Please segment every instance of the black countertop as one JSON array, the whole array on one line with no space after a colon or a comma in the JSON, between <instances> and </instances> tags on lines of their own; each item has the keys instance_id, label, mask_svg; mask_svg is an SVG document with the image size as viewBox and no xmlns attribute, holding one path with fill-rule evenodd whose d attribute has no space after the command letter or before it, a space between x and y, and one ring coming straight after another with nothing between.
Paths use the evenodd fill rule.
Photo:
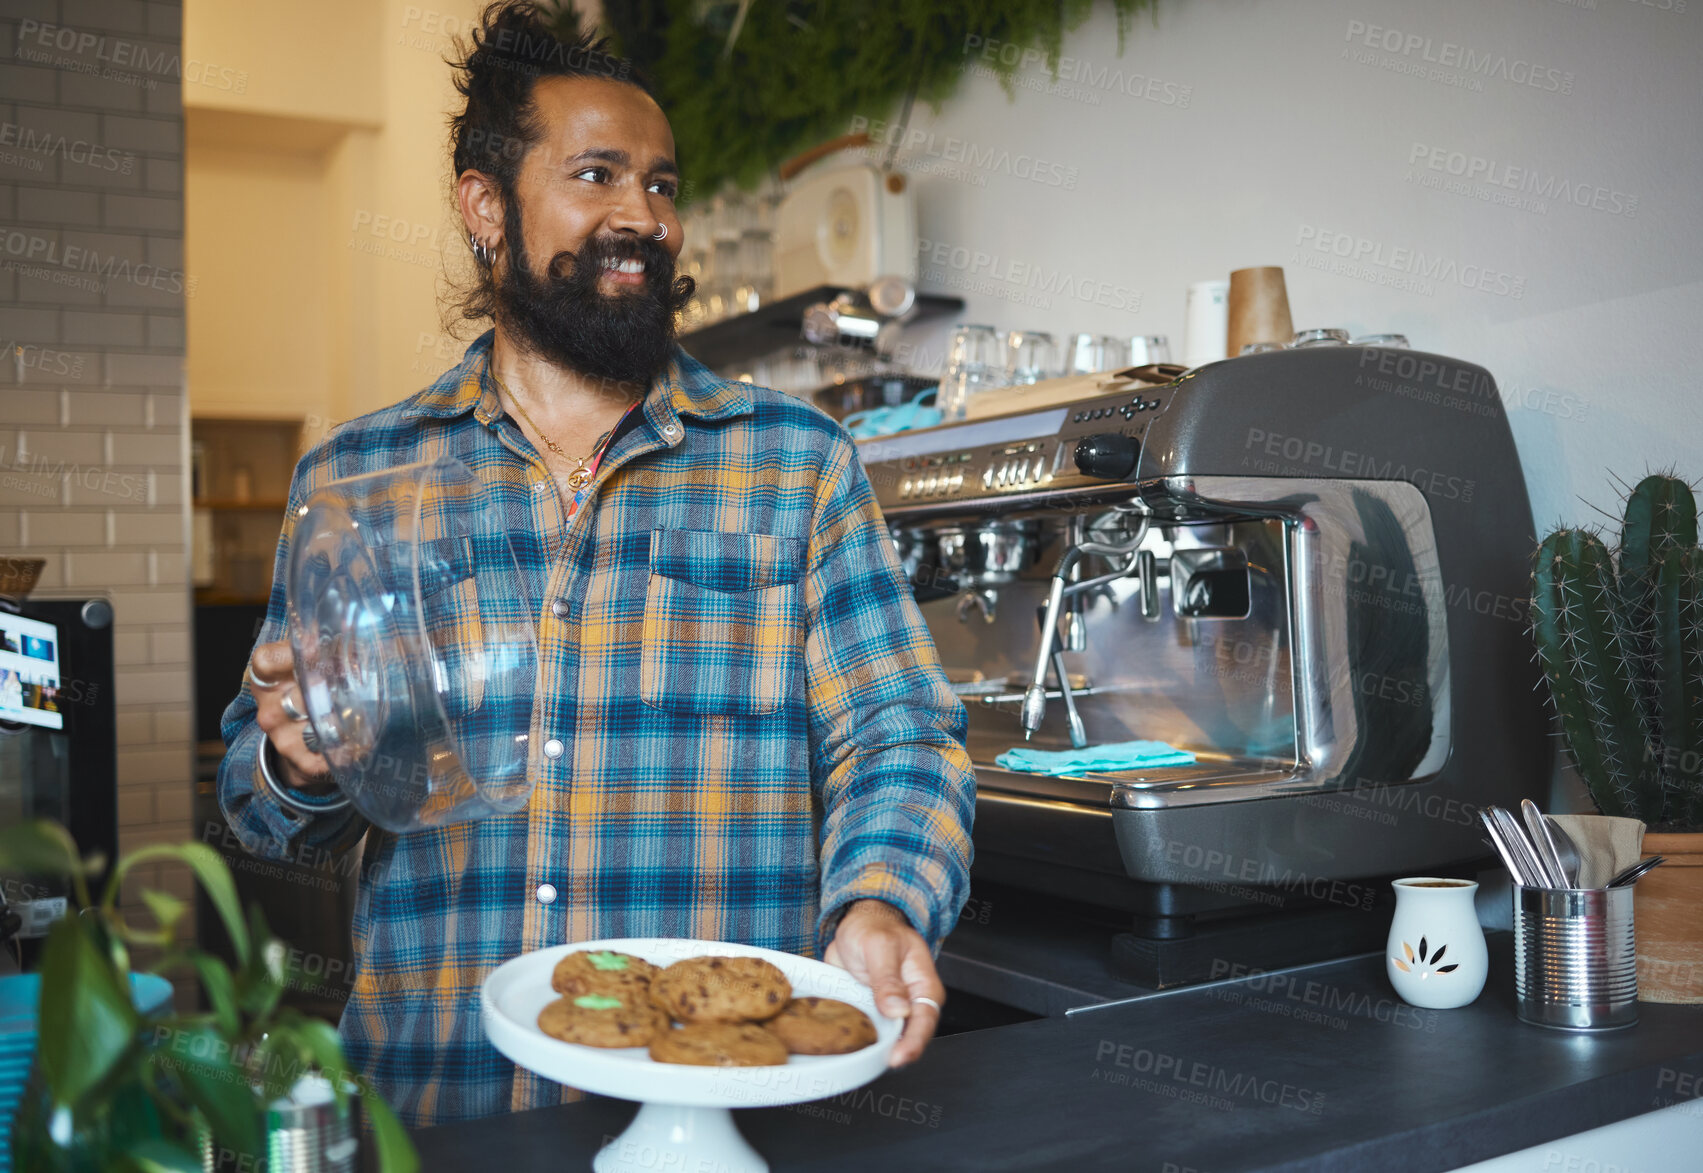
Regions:
<instances>
[{"instance_id":1,"label":"black countertop","mask_svg":"<svg viewBox=\"0 0 1703 1173\"><path fill-rule=\"evenodd\" d=\"M1411 1173L1448 1170L1661 1108L1703 1086L1703 1008L1641 1004L1639 1025L1623 1031L1582 1035L1528 1026L1515 1019L1509 937L1491 934L1491 983L1473 1006L1451 1011L1421 1011L1395 999L1376 955L1174 992L936 1040L919 1062L842 1097L786 1108L740 1110L733 1114L745 1136L776 1170L1134 1170L1154 1173L1304 1170ZM634 1105L593 1096L584 1102L419 1131L415 1135L425 1171L489 1168L511 1173L587 1168L598 1147L627 1127Z\"/></svg>"}]
</instances>

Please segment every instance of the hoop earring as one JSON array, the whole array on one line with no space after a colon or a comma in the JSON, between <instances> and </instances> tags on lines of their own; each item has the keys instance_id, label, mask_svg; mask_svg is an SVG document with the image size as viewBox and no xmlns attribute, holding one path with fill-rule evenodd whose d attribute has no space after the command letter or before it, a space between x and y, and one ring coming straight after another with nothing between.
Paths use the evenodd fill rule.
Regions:
<instances>
[{"instance_id":1,"label":"hoop earring","mask_svg":"<svg viewBox=\"0 0 1703 1173\"><path fill-rule=\"evenodd\" d=\"M656 233L652 234L652 239L659 241L665 239L668 233L668 229L667 224L659 223L659 228Z\"/></svg>"},{"instance_id":2,"label":"hoop earring","mask_svg":"<svg viewBox=\"0 0 1703 1173\"><path fill-rule=\"evenodd\" d=\"M474 260L481 266L488 269L492 267L494 256L494 251L489 245L477 238L476 234L470 232L468 237Z\"/></svg>"}]
</instances>

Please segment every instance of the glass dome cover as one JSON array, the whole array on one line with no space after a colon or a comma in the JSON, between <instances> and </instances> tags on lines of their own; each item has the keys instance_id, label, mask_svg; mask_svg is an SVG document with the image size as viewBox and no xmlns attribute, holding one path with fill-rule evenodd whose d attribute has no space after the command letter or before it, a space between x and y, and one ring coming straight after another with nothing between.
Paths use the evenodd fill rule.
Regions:
<instances>
[{"instance_id":1,"label":"glass dome cover","mask_svg":"<svg viewBox=\"0 0 1703 1173\"><path fill-rule=\"evenodd\" d=\"M536 629L526 589L494 495L460 460L448 457L328 483L297 509L286 561L286 625L304 710L339 786L369 821L395 833L437 827L522 809L533 791L528 765L537 663Z\"/></svg>"}]
</instances>

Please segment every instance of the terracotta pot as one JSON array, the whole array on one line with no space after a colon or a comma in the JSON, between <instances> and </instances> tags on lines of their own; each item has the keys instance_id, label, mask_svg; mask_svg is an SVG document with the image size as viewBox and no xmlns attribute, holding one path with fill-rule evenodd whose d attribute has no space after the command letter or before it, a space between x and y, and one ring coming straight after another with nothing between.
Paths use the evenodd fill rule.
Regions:
<instances>
[{"instance_id":1,"label":"terracotta pot","mask_svg":"<svg viewBox=\"0 0 1703 1173\"><path fill-rule=\"evenodd\" d=\"M1641 878L1635 886L1635 925L1638 965L1639 999L1646 1002L1703 1004L1703 832L1643 835L1642 855L1664 855L1666 862Z\"/></svg>"}]
</instances>

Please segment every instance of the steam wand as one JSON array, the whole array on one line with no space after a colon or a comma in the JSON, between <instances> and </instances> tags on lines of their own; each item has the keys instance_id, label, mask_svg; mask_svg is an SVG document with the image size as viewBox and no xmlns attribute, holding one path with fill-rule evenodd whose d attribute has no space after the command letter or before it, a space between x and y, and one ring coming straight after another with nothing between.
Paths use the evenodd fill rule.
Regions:
<instances>
[{"instance_id":1,"label":"steam wand","mask_svg":"<svg viewBox=\"0 0 1703 1173\"><path fill-rule=\"evenodd\" d=\"M1139 565L1139 548L1149 528L1149 515L1141 511L1138 528L1133 536L1124 542L1079 542L1069 546L1061 557L1052 577L1032 681L1024 695L1020 717L1027 742L1043 723L1046 703L1044 683L1049 660L1055 664L1071 718L1071 738L1074 747L1081 748L1086 741L1060 653L1055 657L1054 646L1058 642L1057 623L1062 600L1130 575ZM1073 583L1066 581L1079 561L1086 555L1126 558L1121 568L1107 574Z\"/></svg>"}]
</instances>

